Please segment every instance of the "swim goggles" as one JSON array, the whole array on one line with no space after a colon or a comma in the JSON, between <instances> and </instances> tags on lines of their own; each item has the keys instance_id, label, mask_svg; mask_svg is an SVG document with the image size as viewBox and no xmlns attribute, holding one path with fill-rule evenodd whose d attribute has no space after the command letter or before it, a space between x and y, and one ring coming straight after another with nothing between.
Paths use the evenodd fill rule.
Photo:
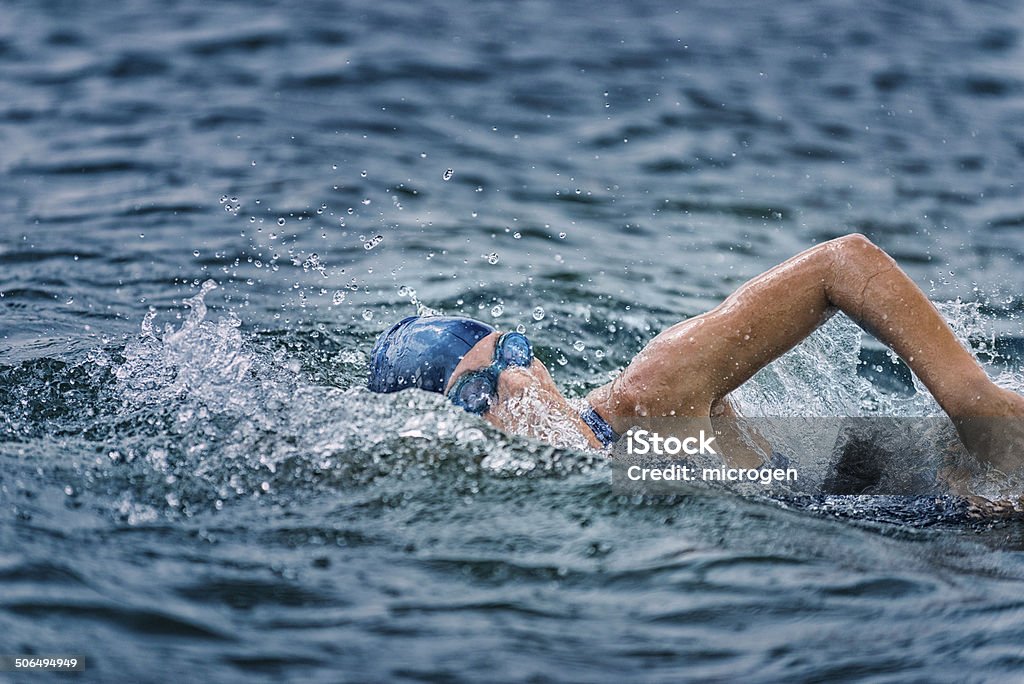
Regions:
<instances>
[{"instance_id":1,"label":"swim goggles","mask_svg":"<svg viewBox=\"0 0 1024 684\"><path fill-rule=\"evenodd\" d=\"M459 378L447 394L448 398L456 405L471 413L482 414L489 409L493 398L497 395L498 377L503 370L510 366L529 367L533 357L532 347L525 335L517 332L507 332L500 336L495 346L494 359L490 366L465 373Z\"/></svg>"}]
</instances>

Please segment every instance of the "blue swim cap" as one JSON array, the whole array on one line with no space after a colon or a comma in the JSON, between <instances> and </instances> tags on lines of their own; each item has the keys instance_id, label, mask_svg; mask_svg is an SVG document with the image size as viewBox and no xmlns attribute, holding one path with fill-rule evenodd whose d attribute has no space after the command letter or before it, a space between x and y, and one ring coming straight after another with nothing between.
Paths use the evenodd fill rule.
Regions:
<instances>
[{"instance_id":1,"label":"blue swim cap","mask_svg":"<svg viewBox=\"0 0 1024 684\"><path fill-rule=\"evenodd\" d=\"M389 393L412 387L439 393L443 393L452 372L468 351L481 339L495 331L494 327L470 318L449 316L411 316L400 321L378 337L371 354L368 388L374 392Z\"/></svg>"}]
</instances>

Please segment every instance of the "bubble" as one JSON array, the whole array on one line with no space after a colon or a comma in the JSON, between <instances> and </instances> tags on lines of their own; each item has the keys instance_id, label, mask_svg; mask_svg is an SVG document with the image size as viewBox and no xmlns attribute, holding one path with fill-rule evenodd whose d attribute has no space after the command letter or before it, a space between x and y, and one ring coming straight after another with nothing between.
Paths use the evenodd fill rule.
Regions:
<instances>
[{"instance_id":1,"label":"bubble","mask_svg":"<svg viewBox=\"0 0 1024 684\"><path fill-rule=\"evenodd\" d=\"M537 321L543 320L545 316L545 310L540 306L538 306L533 309L532 314L533 319Z\"/></svg>"},{"instance_id":2,"label":"bubble","mask_svg":"<svg viewBox=\"0 0 1024 684\"><path fill-rule=\"evenodd\" d=\"M277 224L280 226L284 226L286 223L286 219L283 217L279 217L277 220Z\"/></svg>"},{"instance_id":3,"label":"bubble","mask_svg":"<svg viewBox=\"0 0 1024 684\"><path fill-rule=\"evenodd\" d=\"M574 349L578 352L582 352L585 348L585 344L581 340L577 340L572 345Z\"/></svg>"},{"instance_id":4,"label":"bubble","mask_svg":"<svg viewBox=\"0 0 1024 684\"><path fill-rule=\"evenodd\" d=\"M368 309L363 309L362 316L363 320L368 321L372 320L374 315L372 311Z\"/></svg>"},{"instance_id":5,"label":"bubble","mask_svg":"<svg viewBox=\"0 0 1024 684\"><path fill-rule=\"evenodd\" d=\"M304 272L308 272L311 270L319 272L324 278L328 277L326 270L326 266L322 263L318 254L316 253L312 253L301 263Z\"/></svg>"},{"instance_id":6,"label":"bubble","mask_svg":"<svg viewBox=\"0 0 1024 684\"><path fill-rule=\"evenodd\" d=\"M488 254L482 255L482 258L486 259L489 264L494 265L499 262L499 258L498 253L492 252Z\"/></svg>"},{"instance_id":7,"label":"bubble","mask_svg":"<svg viewBox=\"0 0 1024 684\"><path fill-rule=\"evenodd\" d=\"M500 304L496 304L491 308L490 313L493 318L497 318L501 316L504 311L504 307Z\"/></svg>"},{"instance_id":8,"label":"bubble","mask_svg":"<svg viewBox=\"0 0 1024 684\"><path fill-rule=\"evenodd\" d=\"M448 167L443 173L442 177L444 181L449 181L453 177L454 173L454 169Z\"/></svg>"}]
</instances>

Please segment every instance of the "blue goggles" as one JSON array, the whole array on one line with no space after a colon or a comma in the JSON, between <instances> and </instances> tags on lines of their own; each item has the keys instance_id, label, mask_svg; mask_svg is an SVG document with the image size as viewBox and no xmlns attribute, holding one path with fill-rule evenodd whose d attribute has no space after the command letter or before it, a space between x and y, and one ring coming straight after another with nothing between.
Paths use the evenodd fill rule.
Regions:
<instances>
[{"instance_id":1,"label":"blue goggles","mask_svg":"<svg viewBox=\"0 0 1024 684\"><path fill-rule=\"evenodd\" d=\"M488 410L497 394L498 379L501 371L510 366L530 367L533 357L532 347L525 335L517 332L507 332L500 336L495 346L494 359L490 366L465 373L459 378L447 394L448 398L456 405L471 413L482 414Z\"/></svg>"}]
</instances>

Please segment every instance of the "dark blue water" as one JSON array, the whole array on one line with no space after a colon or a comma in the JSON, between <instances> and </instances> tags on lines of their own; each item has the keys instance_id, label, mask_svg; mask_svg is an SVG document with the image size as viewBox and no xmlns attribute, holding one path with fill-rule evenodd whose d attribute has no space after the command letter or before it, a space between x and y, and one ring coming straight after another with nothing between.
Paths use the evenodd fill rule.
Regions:
<instances>
[{"instance_id":1,"label":"dark blue water","mask_svg":"<svg viewBox=\"0 0 1024 684\"><path fill-rule=\"evenodd\" d=\"M1024 128L1024 10L1010 2L465 2L135 2L5 2L0 10L0 654L81 654L88 662L82 681L642 681L1011 680L1024 673L1024 533L1018 521L971 522L842 500L811 506L705 490L669 498L616 495L603 455L503 436L430 395L375 396L363 389L369 344L388 323L420 306L477 316L508 328L523 324L563 390L576 397L614 375L660 328L713 306L741 282L813 243L857 229L891 252L931 296L1002 383L1021 388ZM737 400L750 413L935 415L939 410L878 347L838 320L743 390ZM896 449L925 459L934 445L914 442ZM808 473L830 466L806 454Z\"/></svg>"}]
</instances>

